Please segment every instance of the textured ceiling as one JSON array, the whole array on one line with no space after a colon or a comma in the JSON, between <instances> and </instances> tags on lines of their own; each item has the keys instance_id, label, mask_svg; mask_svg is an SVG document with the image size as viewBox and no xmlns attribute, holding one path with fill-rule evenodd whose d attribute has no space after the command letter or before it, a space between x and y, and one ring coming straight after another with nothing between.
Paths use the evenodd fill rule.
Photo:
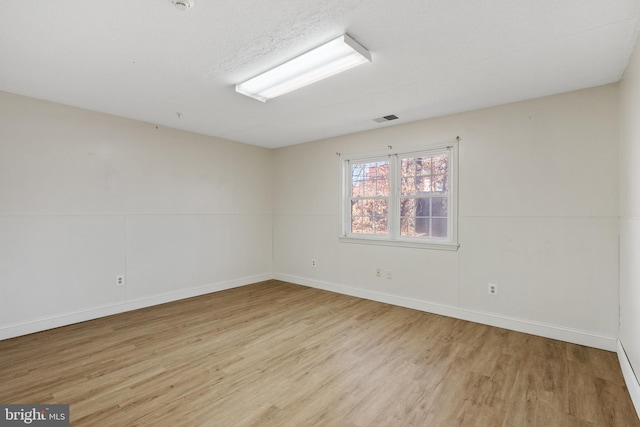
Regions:
<instances>
[{"instance_id":1,"label":"textured ceiling","mask_svg":"<svg viewBox=\"0 0 640 427\"><path fill-rule=\"evenodd\" d=\"M195 0L195 6L186 12L177 11L168 0L22 0L3 3L0 15L0 90L256 145L277 147L615 82L620 79L638 36L640 0L358 0ZM235 93L233 85L345 32L372 52L373 62L265 103ZM390 113L401 118L383 125L372 120Z\"/></svg>"}]
</instances>

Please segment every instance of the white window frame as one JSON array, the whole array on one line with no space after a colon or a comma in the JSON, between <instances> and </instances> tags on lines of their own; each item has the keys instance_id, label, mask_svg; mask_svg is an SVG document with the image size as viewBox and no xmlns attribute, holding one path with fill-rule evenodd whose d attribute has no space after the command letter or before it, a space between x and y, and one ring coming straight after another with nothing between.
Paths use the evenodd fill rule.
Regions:
<instances>
[{"instance_id":1,"label":"white window frame","mask_svg":"<svg viewBox=\"0 0 640 427\"><path fill-rule=\"evenodd\" d=\"M457 250L459 246L457 238L458 214L458 141L454 140L443 144L432 145L421 148L402 151L372 154L349 155L341 157L342 183L341 220L341 230L340 241L346 243L355 243L446 250ZM418 237L400 236L400 211L399 204L401 197L401 189L400 164L402 159L413 156L432 155L445 152L449 154L448 175L447 179L449 187L448 202L448 238ZM351 233L351 203L352 175L351 164L356 163L381 161L389 159L389 201L387 222L389 231L387 235L379 235L355 233Z\"/></svg>"}]
</instances>

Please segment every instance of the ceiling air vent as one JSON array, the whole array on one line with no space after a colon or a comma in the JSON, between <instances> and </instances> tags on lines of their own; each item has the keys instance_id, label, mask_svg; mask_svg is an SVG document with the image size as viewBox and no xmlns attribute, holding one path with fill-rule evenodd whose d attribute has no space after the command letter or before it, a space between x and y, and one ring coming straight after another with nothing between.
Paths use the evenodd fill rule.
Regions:
<instances>
[{"instance_id":1,"label":"ceiling air vent","mask_svg":"<svg viewBox=\"0 0 640 427\"><path fill-rule=\"evenodd\" d=\"M171 2L178 10L183 11L184 11L193 7L194 5L194 0L171 0Z\"/></svg>"},{"instance_id":2,"label":"ceiling air vent","mask_svg":"<svg viewBox=\"0 0 640 427\"><path fill-rule=\"evenodd\" d=\"M384 122L398 119L398 116L394 115L389 115L373 119L375 122L382 123Z\"/></svg>"}]
</instances>

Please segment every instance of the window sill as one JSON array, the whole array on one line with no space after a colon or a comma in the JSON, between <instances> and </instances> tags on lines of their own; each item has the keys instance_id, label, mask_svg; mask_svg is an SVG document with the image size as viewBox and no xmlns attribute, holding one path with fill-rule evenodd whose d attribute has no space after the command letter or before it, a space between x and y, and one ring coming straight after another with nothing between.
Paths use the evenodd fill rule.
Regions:
<instances>
[{"instance_id":1,"label":"window sill","mask_svg":"<svg viewBox=\"0 0 640 427\"><path fill-rule=\"evenodd\" d=\"M459 244L446 243L416 242L401 240L391 240L371 238L345 237L338 238L341 243L363 244L370 245L388 246L403 247L407 247L421 249L441 250L450 251L457 251L459 247Z\"/></svg>"}]
</instances>

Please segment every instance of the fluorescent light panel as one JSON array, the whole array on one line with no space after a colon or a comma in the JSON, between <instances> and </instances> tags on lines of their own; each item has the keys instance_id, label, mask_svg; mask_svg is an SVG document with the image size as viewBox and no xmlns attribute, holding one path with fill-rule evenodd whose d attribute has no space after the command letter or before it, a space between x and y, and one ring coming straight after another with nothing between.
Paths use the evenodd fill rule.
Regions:
<instances>
[{"instance_id":1,"label":"fluorescent light panel","mask_svg":"<svg viewBox=\"0 0 640 427\"><path fill-rule=\"evenodd\" d=\"M371 61L371 54L347 34L343 34L339 37L244 82L236 85L236 91L240 93L263 102L352 68L358 65Z\"/></svg>"}]
</instances>

